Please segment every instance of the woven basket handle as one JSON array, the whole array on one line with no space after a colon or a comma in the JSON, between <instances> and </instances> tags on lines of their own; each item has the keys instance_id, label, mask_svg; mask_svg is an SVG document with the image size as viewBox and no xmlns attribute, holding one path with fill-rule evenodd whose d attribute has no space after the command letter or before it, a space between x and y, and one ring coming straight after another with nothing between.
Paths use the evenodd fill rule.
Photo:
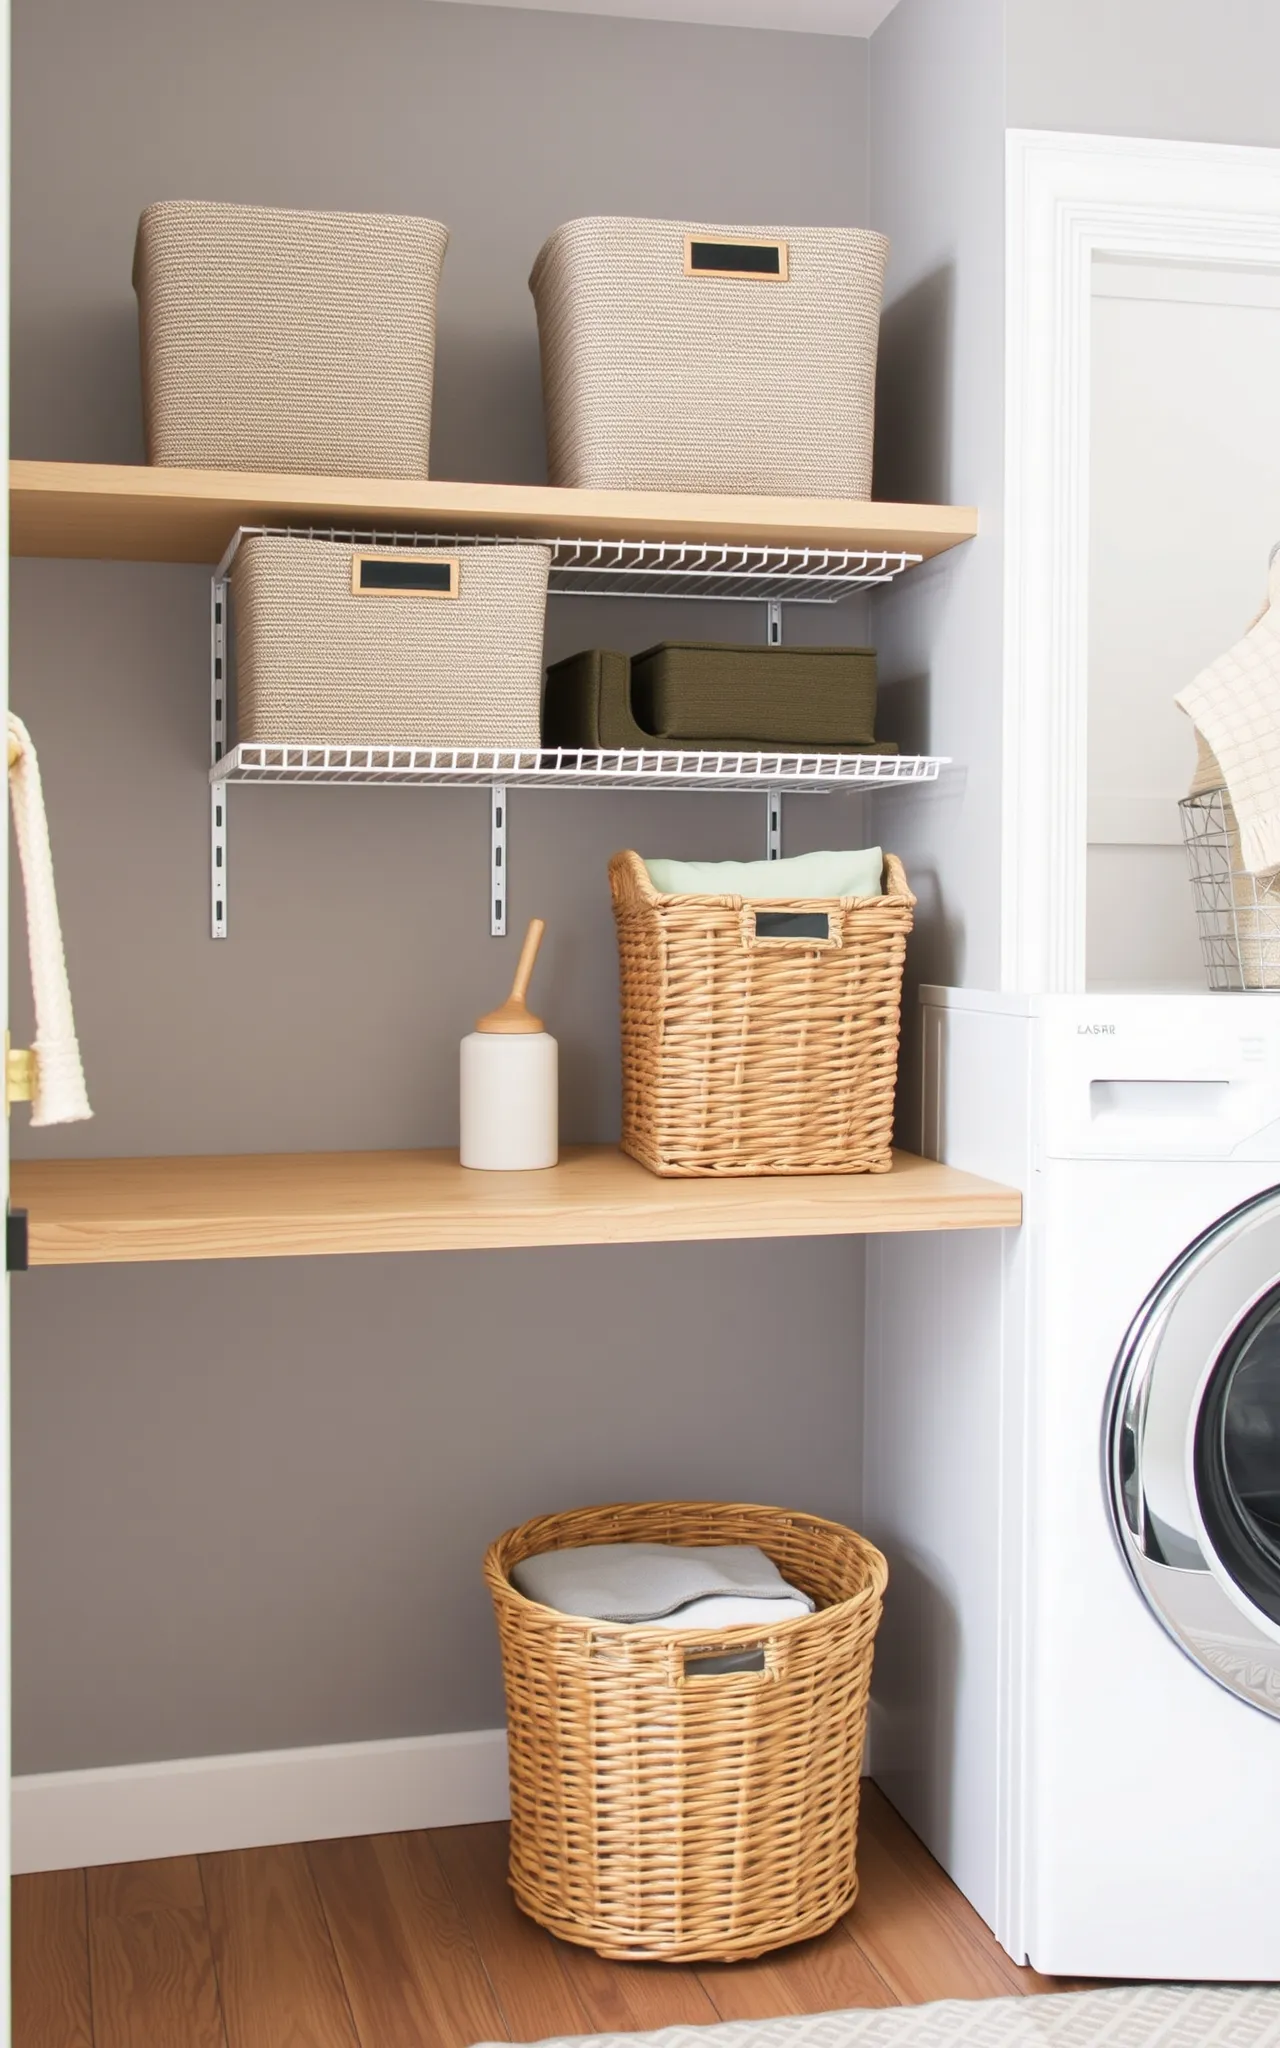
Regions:
<instances>
[{"instance_id":1,"label":"woven basket handle","mask_svg":"<svg viewBox=\"0 0 1280 2048\"><path fill-rule=\"evenodd\" d=\"M740 939L745 950L782 950L790 952L811 952L837 950L843 947L843 933L839 913L807 908L803 910L781 906L769 907L744 902L739 912Z\"/></svg>"},{"instance_id":2,"label":"woven basket handle","mask_svg":"<svg viewBox=\"0 0 1280 2048\"><path fill-rule=\"evenodd\" d=\"M778 1682L782 1676L780 1646L776 1638L766 1636L757 1641L734 1642L727 1646L722 1642L674 1642L669 1647L669 1681L676 1687L691 1685L723 1686L730 1683L752 1686ZM737 1656L758 1653L763 1657L760 1669L717 1672L708 1672L697 1668L699 1661L731 1654Z\"/></svg>"}]
</instances>

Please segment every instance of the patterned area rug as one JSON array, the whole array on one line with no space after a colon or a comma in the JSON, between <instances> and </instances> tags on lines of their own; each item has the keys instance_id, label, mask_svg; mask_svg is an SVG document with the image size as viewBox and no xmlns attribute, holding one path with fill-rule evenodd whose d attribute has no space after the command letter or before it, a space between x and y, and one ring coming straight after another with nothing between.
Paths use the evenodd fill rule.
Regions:
<instances>
[{"instance_id":1,"label":"patterned area rug","mask_svg":"<svg viewBox=\"0 0 1280 2048\"><path fill-rule=\"evenodd\" d=\"M1280 1988L1190 1987L1150 1985L1108 1991L980 2001L945 2001L923 2006L842 2012L642 2033L559 2037L542 2048L1280 2048Z\"/></svg>"}]
</instances>

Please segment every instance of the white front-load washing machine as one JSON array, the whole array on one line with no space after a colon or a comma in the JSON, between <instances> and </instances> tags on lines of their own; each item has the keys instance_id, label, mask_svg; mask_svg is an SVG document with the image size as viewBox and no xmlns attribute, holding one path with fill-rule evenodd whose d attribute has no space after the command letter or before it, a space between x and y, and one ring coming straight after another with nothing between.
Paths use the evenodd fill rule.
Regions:
<instances>
[{"instance_id":1,"label":"white front-load washing machine","mask_svg":"<svg viewBox=\"0 0 1280 2048\"><path fill-rule=\"evenodd\" d=\"M887 1548L891 1569L871 1767L1013 1952L1046 1972L1092 1976L1280 1980L1280 998L1219 995L1020 997L925 991L925 1150L1025 1188L1025 1226L995 1247L980 1233L878 1243L871 1257L865 1483L867 1528Z\"/></svg>"}]
</instances>

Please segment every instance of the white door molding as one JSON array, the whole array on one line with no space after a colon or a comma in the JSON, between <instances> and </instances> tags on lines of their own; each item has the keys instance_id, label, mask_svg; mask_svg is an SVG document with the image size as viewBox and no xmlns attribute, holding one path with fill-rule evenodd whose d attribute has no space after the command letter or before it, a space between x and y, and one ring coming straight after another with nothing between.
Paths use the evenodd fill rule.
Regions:
<instances>
[{"instance_id":1,"label":"white door molding","mask_svg":"<svg viewBox=\"0 0 1280 2048\"><path fill-rule=\"evenodd\" d=\"M1012 130L1007 135L1004 754L1002 840L1002 987L1013 990L1073 992L1084 988L1084 909L1087 836L1087 741L1090 368L1093 267L1096 259L1280 269L1280 150Z\"/></svg>"}]
</instances>

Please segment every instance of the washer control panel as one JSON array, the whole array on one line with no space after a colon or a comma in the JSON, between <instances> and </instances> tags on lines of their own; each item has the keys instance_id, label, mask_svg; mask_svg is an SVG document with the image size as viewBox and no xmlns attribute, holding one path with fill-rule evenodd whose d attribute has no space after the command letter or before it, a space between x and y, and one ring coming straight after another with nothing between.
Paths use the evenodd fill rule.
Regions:
<instances>
[{"instance_id":1,"label":"washer control panel","mask_svg":"<svg viewBox=\"0 0 1280 2048\"><path fill-rule=\"evenodd\" d=\"M1280 1158L1280 997L1170 994L1041 998L1045 1152L1050 1156L1147 1159Z\"/></svg>"}]
</instances>

